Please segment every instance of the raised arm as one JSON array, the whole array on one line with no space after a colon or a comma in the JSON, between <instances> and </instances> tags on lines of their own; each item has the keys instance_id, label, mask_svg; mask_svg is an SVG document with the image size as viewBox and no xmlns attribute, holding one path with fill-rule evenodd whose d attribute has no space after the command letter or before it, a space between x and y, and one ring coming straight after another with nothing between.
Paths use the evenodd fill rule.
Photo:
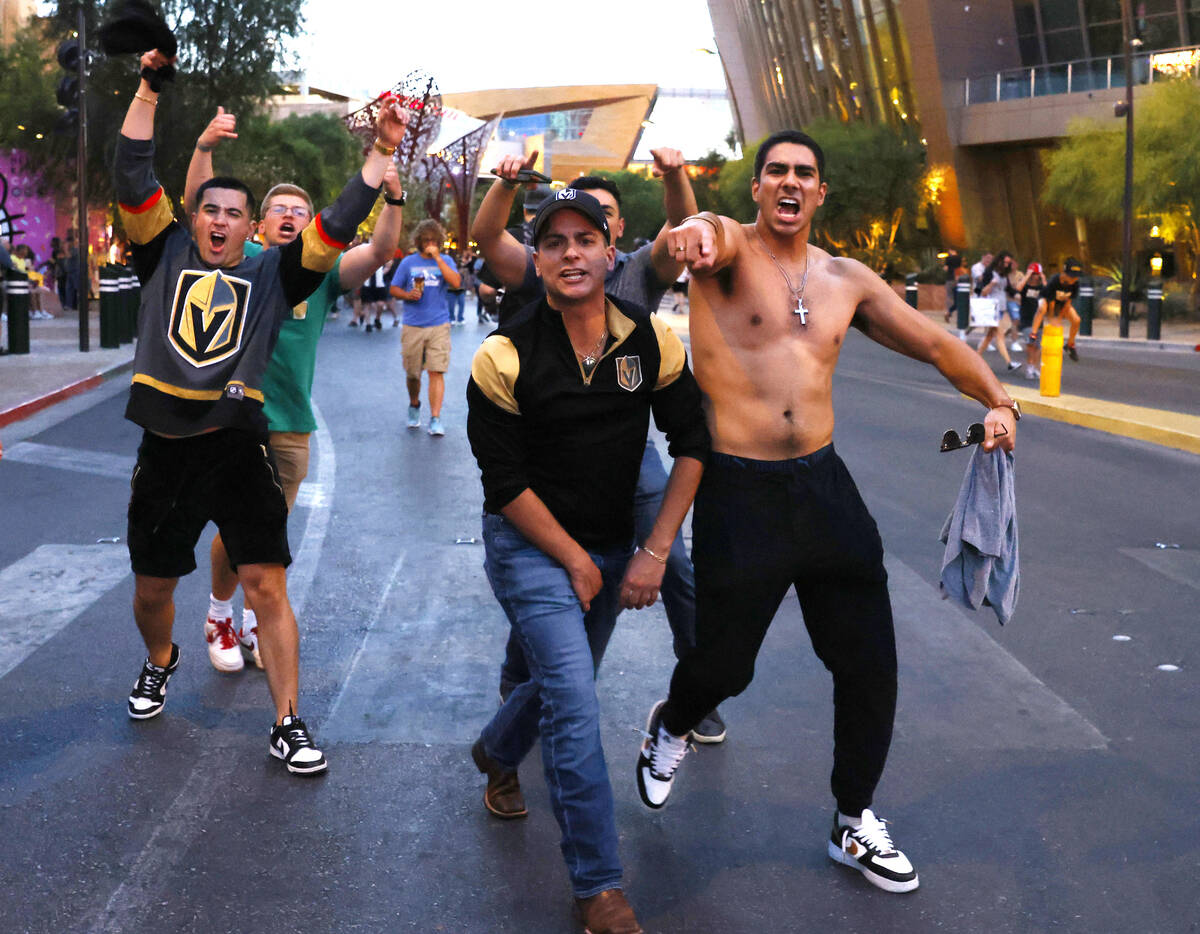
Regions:
<instances>
[{"instance_id":1,"label":"raised arm","mask_svg":"<svg viewBox=\"0 0 1200 934\"><path fill-rule=\"evenodd\" d=\"M990 451L998 444L1006 451L1012 451L1015 444L1015 416L1011 406L1012 398L982 358L964 342L937 325L904 302L884 280L862 264L852 260L840 260L858 284L863 297L857 308L855 323L871 338L884 346L936 367L949 382L962 393L982 403L989 411L984 420L986 435L983 448Z\"/></svg>"},{"instance_id":2,"label":"raised arm","mask_svg":"<svg viewBox=\"0 0 1200 934\"><path fill-rule=\"evenodd\" d=\"M742 226L732 219L709 212L702 212L686 219L681 225L667 232L667 245L672 255L684 262L695 276L709 276L732 263L746 242L746 236Z\"/></svg>"},{"instance_id":3,"label":"raised arm","mask_svg":"<svg viewBox=\"0 0 1200 934\"><path fill-rule=\"evenodd\" d=\"M214 176L212 153L222 139L237 139L236 116L226 111L219 105L217 113L197 139L189 164L185 183L184 202L185 211L189 216L196 211L196 197L199 187Z\"/></svg>"},{"instance_id":4,"label":"raised arm","mask_svg":"<svg viewBox=\"0 0 1200 934\"><path fill-rule=\"evenodd\" d=\"M505 287L516 289L524 282L528 263L528 252L523 244L510 234L505 228L519 184L516 180L518 171L523 168L532 169L539 153L535 151L523 159L516 155L505 156L493 170L498 179L487 192L477 211L470 230L470 235L479 245L479 251L491 271Z\"/></svg>"},{"instance_id":5,"label":"raised arm","mask_svg":"<svg viewBox=\"0 0 1200 934\"><path fill-rule=\"evenodd\" d=\"M669 285L678 279L684 264L674 256L668 242L668 236L671 229L683 223L685 219L697 213L697 205L686 167L686 161L679 150L663 148L651 151L654 161L653 174L663 179L664 191L664 204L667 222L657 235L651 253L651 260L660 284Z\"/></svg>"},{"instance_id":6,"label":"raised arm","mask_svg":"<svg viewBox=\"0 0 1200 934\"><path fill-rule=\"evenodd\" d=\"M384 179L385 204L377 219L371 240L351 249L343 256L339 271L340 286L345 292L355 288L367 280L374 271L388 262L393 256L398 245L403 221L401 201L404 193L394 161L386 169Z\"/></svg>"}]
</instances>

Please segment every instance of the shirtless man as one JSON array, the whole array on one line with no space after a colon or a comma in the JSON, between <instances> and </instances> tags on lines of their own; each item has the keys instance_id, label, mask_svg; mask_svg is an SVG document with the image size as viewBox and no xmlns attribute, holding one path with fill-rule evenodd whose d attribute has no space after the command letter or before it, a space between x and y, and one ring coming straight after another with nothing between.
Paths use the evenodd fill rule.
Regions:
<instances>
[{"instance_id":1,"label":"shirtless man","mask_svg":"<svg viewBox=\"0 0 1200 934\"><path fill-rule=\"evenodd\" d=\"M670 232L670 248L685 260L693 275L690 324L695 374L705 394L713 449L695 501L693 551L697 590L697 646L676 664L668 698L651 710L636 772L641 800L652 809L664 805L693 727L709 710L748 687L762 640L789 586L795 586L815 651L833 675L835 716L832 788L838 806L827 852L887 891L912 891L918 884L916 872L869 808L890 745L896 693L896 661L892 620L879 532L833 446L832 378L844 337L852 324L883 345L935 366L958 389L987 406L985 449L1013 449L1018 408L978 354L901 301L884 280L858 261L832 257L808 241L814 212L825 198L824 157L816 141L794 130L770 136L759 148L750 192L760 211L749 226L711 214L695 215Z\"/></svg>"}]
</instances>

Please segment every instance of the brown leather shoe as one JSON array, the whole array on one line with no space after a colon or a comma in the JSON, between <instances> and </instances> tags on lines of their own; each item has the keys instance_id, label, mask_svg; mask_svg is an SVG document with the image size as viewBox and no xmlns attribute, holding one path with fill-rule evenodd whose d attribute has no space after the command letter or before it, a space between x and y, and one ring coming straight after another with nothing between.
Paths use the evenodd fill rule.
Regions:
<instances>
[{"instance_id":1,"label":"brown leather shoe","mask_svg":"<svg viewBox=\"0 0 1200 934\"><path fill-rule=\"evenodd\" d=\"M576 904L585 928L585 934L642 934L643 930L637 920L631 907L620 888L614 888L583 899L576 899Z\"/></svg>"},{"instance_id":2,"label":"brown leather shoe","mask_svg":"<svg viewBox=\"0 0 1200 934\"><path fill-rule=\"evenodd\" d=\"M515 771L508 771L488 756L484 749L482 739L478 739L471 749L472 757L479 771L487 775L488 779L483 799L486 809L497 817L503 819L515 819L527 816L527 810L520 787L518 775Z\"/></svg>"}]
</instances>

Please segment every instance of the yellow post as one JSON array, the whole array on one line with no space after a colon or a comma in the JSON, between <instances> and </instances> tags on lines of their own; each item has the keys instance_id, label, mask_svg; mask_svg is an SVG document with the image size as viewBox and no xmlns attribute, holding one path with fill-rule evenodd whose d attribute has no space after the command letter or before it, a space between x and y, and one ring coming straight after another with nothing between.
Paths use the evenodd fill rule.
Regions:
<instances>
[{"instance_id":1,"label":"yellow post","mask_svg":"<svg viewBox=\"0 0 1200 934\"><path fill-rule=\"evenodd\" d=\"M1063 330L1061 326L1046 326L1043 330L1041 345L1040 382L1040 395L1048 397L1060 396L1063 353Z\"/></svg>"}]
</instances>

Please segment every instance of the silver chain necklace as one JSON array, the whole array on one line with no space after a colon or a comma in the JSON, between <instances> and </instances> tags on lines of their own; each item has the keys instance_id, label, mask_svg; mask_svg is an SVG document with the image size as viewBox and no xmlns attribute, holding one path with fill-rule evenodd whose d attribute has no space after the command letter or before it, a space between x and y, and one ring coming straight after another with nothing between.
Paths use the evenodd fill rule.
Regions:
<instances>
[{"instance_id":1,"label":"silver chain necklace","mask_svg":"<svg viewBox=\"0 0 1200 934\"><path fill-rule=\"evenodd\" d=\"M606 326L602 331L596 343L588 354L584 354L577 350L574 351L580 358L585 369L591 369L596 365L603 351L609 335Z\"/></svg>"},{"instance_id":2,"label":"silver chain necklace","mask_svg":"<svg viewBox=\"0 0 1200 934\"><path fill-rule=\"evenodd\" d=\"M806 326L809 311L804 304L803 300L809 272L809 248L806 244L805 267L800 287L796 289L783 266L767 246L764 240L756 229L755 233L767 254L772 260L784 278L790 292L795 303L794 314L800 317L800 323Z\"/></svg>"}]
</instances>

